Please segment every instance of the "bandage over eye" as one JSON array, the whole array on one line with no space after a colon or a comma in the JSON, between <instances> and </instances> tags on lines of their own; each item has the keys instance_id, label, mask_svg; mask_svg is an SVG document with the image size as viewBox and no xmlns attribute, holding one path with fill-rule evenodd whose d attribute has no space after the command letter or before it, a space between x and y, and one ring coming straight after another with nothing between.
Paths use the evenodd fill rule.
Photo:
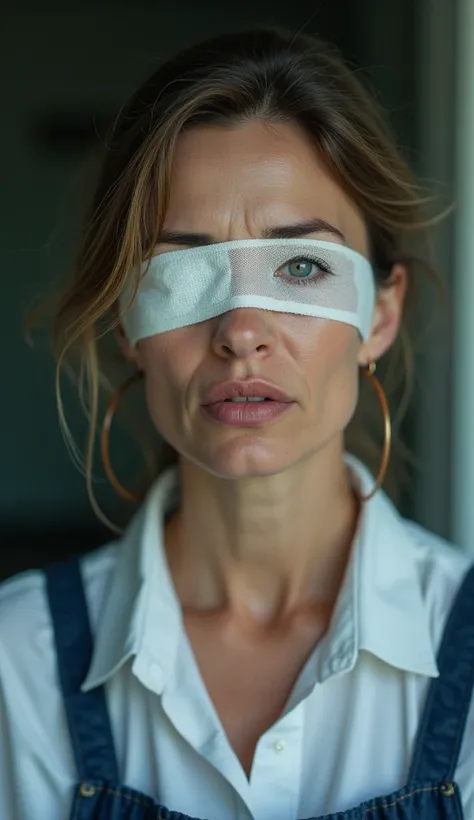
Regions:
<instances>
[{"instance_id":1,"label":"bandage over eye","mask_svg":"<svg viewBox=\"0 0 474 820\"><path fill-rule=\"evenodd\" d=\"M375 302L375 283L372 267L364 256L340 244L308 239L272 239L268 240L237 240L158 254L144 264L138 290L132 301L132 282L126 285L120 297L122 323L128 339L134 345L138 340L210 319L234 309L248 307L339 321L356 327L364 341L369 335Z\"/></svg>"}]
</instances>

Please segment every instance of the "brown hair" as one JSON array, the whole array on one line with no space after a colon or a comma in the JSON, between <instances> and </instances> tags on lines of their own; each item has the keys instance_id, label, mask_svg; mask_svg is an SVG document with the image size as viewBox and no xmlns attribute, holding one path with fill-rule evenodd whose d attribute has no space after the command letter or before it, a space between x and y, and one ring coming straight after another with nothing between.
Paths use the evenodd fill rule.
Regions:
<instances>
[{"instance_id":1,"label":"brown hair","mask_svg":"<svg viewBox=\"0 0 474 820\"><path fill-rule=\"evenodd\" d=\"M365 218L371 246L371 259L379 286L384 286L394 263L401 260L407 267L409 283L408 304L420 267L409 251L410 239L430 223L421 212L428 200L421 194L377 106L354 73L349 70L334 47L311 35L295 35L278 27L268 26L215 37L185 50L163 64L122 109L107 140L106 155L72 280L60 295L53 326L53 339L57 360L57 384L60 421L69 444L74 448L61 400L60 377L66 363L73 367L81 400L88 416L89 432L85 469L91 501L98 515L110 525L97 506L92 489L92 470L102 388L107 395L115 388L107 376L101 341L118 323L116 303L127 277L151 254L167 208L171 165L178 136L185 130L201 124L225 124L230 127L255 118L298 123L308 135L334 179L354 201ZM346 434L349 448L378 470L379 442L366 408L374 405L362 401ZM403 348L403 375L410 380L412 370L404 327L387 360L384 372L391 372L390 360L400 363ZM177 456L165 447L153 473Z\"/></svg>"}]
</instances>

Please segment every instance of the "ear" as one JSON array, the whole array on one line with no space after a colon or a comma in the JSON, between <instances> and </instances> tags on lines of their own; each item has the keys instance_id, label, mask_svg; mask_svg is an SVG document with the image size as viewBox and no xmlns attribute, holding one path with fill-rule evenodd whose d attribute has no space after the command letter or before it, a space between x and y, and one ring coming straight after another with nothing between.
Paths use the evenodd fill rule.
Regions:
<instances>
[{"instance_id":1,"label":"ear","mask_svg":"<svg viewBox=\"0 0 474 820\"><path fill-rule=\"evenodd\" d=\"M359 351L358 361L360 366L367 366L370 362L378 360L391 346L397 337L401 324L407 285L407 271L403 264L397 263L392 267L389 278L378 289L370 338L362 344Z\"/></svg>"},{"instance_id":2,"label":"ear","mask_svg":"<svg viewBox=\"0 0 474 820\"><path fill-rule=\"evenodd\" d=\"M114 331L114 337L126 361L135 366L136 370L144 370L138 346L132 346L126 335L122 324L118 324Z\"/></svg>"}]
</instances>

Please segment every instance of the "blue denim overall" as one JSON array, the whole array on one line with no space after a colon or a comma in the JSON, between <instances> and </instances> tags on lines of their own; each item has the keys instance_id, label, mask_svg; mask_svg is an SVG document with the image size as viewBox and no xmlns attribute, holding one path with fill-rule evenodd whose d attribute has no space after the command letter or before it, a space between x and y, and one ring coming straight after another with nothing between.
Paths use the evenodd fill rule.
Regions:
<instances>
[{"instance_id":1,"label":"blue denim overall","mask_svg":"<svg viewBox=\"0 0 474 820\"><path fill-rule=\"evenodd\" d=\"M80 688L90 665L93 645L87 607L78 558L66 562L48 566L45 570L49 603L53 621L60 679L79 780L71 797L72 808L69 820L192 820L183 814L164 807L148 796L121 784L103 686L82 694ZM403 788L388 795L373 798L354 808L314 820L456 820L464 818L460 795L454 776L474 684L474 565L465 576L448 619L438 656L440 676L431 681L424 713L421 719L409 776Z\"/></svg>"}]
</instances>

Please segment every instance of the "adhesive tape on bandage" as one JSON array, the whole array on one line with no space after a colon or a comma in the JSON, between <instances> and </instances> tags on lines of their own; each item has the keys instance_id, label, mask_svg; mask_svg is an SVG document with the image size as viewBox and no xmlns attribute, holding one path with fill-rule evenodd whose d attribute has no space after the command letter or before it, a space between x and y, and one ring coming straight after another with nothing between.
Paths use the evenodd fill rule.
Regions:
<instances>
[{"instance_id":1,"label":"adhesive tape on bandage","mask_svg":"<svg viewBox=\"0 0 474 820\"><path fill-rule=\"evenodd\" d=\"M236 308L250 307L335 320L354 326L364 340L369 336L375 303L375 282L372 268L368 260L356 251L335 243L306 239L273 239L269 240L239 240L162 253L154 256L143 265L138 290L132 301L132 281L126 284L120 297L120 307L123 327L131 344L150 336L207 320ZM290 268L298 263L306 266L303 272Z\"/></svg>"}]
</instances>

